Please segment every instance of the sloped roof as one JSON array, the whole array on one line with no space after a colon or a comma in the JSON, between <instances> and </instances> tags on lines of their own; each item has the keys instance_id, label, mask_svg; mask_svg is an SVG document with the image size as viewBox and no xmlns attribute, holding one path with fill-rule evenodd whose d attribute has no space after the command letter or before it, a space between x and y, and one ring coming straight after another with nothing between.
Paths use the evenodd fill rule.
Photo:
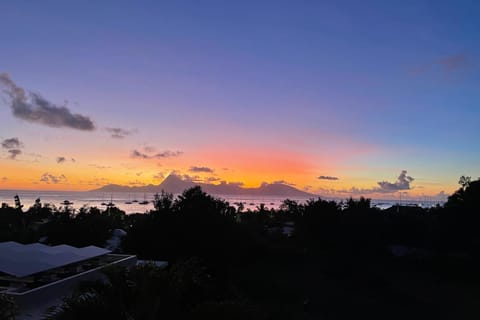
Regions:
<instances>
[{"instance_id":1,"label":"sloped roof","mask_svg":"<svg viewBox=\"0 0 480 320\"><path fill-rule=\"evenodd\" d=\"M112 252L108 250L94 246L79 248L66 245L50 246L38 243L24 245L19 243L10 241L10 242L0 242L0 272L2 272L17 277L23 277L56 268L66 265L86 260Z\"/></svg>"}]
</instances>

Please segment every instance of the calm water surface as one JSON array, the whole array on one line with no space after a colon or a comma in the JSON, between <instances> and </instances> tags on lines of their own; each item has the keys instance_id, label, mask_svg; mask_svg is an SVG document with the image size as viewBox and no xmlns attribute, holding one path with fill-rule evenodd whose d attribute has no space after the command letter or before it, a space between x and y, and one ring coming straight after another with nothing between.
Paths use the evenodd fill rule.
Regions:
<instances>
[{"instance_id":1,"label":"calm water surface","mask_svg":"<svg viewBox=\"0 0 480 320\"><path fill-rule=\"evenodd\" d=\"M78 209L84 206L90 207L107 208L101 203L108 203L111 201L119 208L127 213L143 213L153 209L152 201L154 198L154 193L129 193L121 192L111 193L89 192L45 191L5 190L0 190L0 203L6 203L11 206L15 206L13 197L18 194L25 209L33 205L36 199L39 198L43 204L48 203L58 208L65 206L61 203L66 200L73 202L72 208ZM228 201L231 205L236 206L235 203L243 203L245 210L249 209L253 210L262 203L269 209L271 208L278 209L286 197L270 196L266 197L260 196L248 196L244 195L240 196L230 195L216 195L215 197ZM401 204L415 204L427 207L436 205L439 201L429 201L425 199L407 200ZM389 207L399 202L398 200L372 200L372 204L384 209ZM309 198L295 198L289 198L304 204ZM150 202L144 206L138 203L145 200ZM343 199L328 199L331 200L339 201ZM131 205L125 202L132 202ZM135 199L139 202L133 202Z\"/></svg>"}]
</instances>

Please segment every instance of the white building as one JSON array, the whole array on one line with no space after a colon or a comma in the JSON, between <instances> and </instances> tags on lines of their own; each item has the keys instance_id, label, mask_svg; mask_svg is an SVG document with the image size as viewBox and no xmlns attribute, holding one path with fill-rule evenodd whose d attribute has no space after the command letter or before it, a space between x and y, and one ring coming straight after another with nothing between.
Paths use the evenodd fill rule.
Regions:
<instances>
[{"instance_id":1,"label":"white building","mask_svg":"<svg viewBox=\"0 0 480 320\"><path fill-rule=\"evenodd\" d=\"M38 243L26 245L14 242L2 242L0 246L0 293L7 294L15 299L20 311L19 319L38 319L48 307L60 304L64 296L69 294L80 281L101 279L102 275L101 269L109 265L132 266L136 264L136 256L113 254L109 250L93 246L78 248L66 245L50 246Z\"/></svg>"}]
</instances>

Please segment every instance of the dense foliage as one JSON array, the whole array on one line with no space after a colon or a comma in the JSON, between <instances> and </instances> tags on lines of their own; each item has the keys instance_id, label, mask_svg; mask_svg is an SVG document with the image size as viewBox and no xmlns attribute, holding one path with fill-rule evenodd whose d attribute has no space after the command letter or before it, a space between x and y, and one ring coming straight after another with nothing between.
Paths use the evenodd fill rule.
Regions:
<instances>
[{"instance_id":1,"label":"dense foliage","mask_svg":"<svg viewBox=\"0 0 480 320\"><path fill-rule=\"evenodd\" d=\"M262 205L252 211L237 207L204 193L199 187L189 189L176 199L166 192L156 196L155 209L145 214L126 215L116 208L104 211L93 208L73 212L67 208L55 210L40 205L25 212L18 208L0 208L0 238L28 242L44 237L49 244L65 243L79 246L93 244L102 246L116 227L127 231L122 250L143 259L168 260L170 266L163 271L150 266L127 270L110 271L107 283L85 285L73 296L66 299L63 308L50 316L56 319L76 319L82 315L97 315L104 318L116 311L114 319L156 319L168 315L175 318L250 319L348 319L354 317L367 317L371 319L438 318L474 318L480 316L476 306L480 298L478 269L479 265L480 180L473 181L464 177L458 190L450 196L445 206L430 208L395 206L384 211L371 207L369 199L349 200L341 204L320 199L312 199L303 204L286 199L279 210L271 210ZM114 311L109 311L113 305L123 305Z\"/></svg>"}]
</instances>

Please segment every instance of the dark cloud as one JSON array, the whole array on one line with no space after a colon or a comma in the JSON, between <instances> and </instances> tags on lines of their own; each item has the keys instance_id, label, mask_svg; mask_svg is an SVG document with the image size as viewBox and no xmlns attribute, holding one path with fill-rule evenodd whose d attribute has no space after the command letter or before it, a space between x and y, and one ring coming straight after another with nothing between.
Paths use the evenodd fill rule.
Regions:
<instances>
[{"instance_id":1,"label":"dark cloud","mask_svg":"<svg viewBox=\"0 0 480 320\"><path fill-rule=\"evenodd\" d=\"M11 159L16 159L17 156L23 153L22 152L22 151L18 149L12 149L8 150L10 160Z\"/></svg>"},{"instance_id":2,"label":"dark cloud","mask_svg":"<svg viewBox=\"0 0 480 320\"><path fill-rule=\"evenodd\" d=\"M322 175L318 177L318 179L323 180L333 180L331 181L339 180L339 178L338 177L330 176L328 176Z\"/></svg>"},{"instance_id":3,"label":"dark cloud","mask_svg":"<svg viewBox=\"0 0 480 320\"><path fill-rule=\"evenodd\" d=\"M207 173L213 173L214 170L208 167L191 166L189 170L191 172L201 173L199 172Z\"/></svg>"},{"instance_id":4,"label":"dark cloud","mask_svg":"<svg viewBox=\"0 0 480 320\"><path fill-rule=\"evenodd\" d=\"M153 155L154 158L164 158L175 157L179 156L183 154L183 152L179 151L168 151L169 150Z\"/></svg>"},{"instance_id":5,"label":"dark cloud","mask_svg":"<svg viewBox=\"0 0 480 320\"><path fill-rule=\"evenodd\" d=\"M180 155L184 153L180 151L169 151L169 150L154 154L149 154L143 153L137 150L133 150L131 154L132 159L133 158L150 159L154 159L167 158L180 156Z\"/></svg>"},{"instance_id":6,"label":"dark cloud","mask_svg":"<svg viewBox=\"0 0 480 320\"><path fill-rule=\"evenodd\" d=\"M456 70L465 67L467 64L467 57L463 54L455 54L457 55L452 55L441 59L437 62L448 71Z\"/></svg>"},{"instance_id":7,"label":"dark cloud","mask_svg":"<svg viewBox=\"0 0 480 320\"><path fill-rule=\"evenodd\" d=\"M140 158L147 159L151 157L146 154L142 153L137 150L133 150L131 154L131 157L134 158Z\"/></svg>"},{"instance_id":8,"label":"dark cloud","mask_svg":"<svg viewBox=\"0 0 480 320\"><path fill-rule=\"evenodd\" d=\"M15 138L4 139L1 143L2 147L6 149L18 149L23 147L23 144L18 138L14 137Z\"/></svg>"},{"instance_id":9,"label":"dark cloud","mask_svg":"<svg viewBox=\"0 0 480 320\"><path fill-rule=\"evenodd\" d=\"M63 183L67 181L67 178L62 174L58 176L56 176L47 172L42 175L40 179L40 182L43 182L49 184L54 184Z\"/></svg>"},{"instance_id":10,"label":"dark cloud","mask_svg":"<svg viewBox=\"0 0 480 320\"><path fill-rule=\"evenodd\" d=\"M36 123L52 127L65 127L80 130L91 131L95 129L95 125L89 117L79 114L74 114L65 106L58 106L48 101L38 94L31 92L27 92L22 88L16 85L11 79L7 73L0 73L0 85L3 89L3 91L10 99L10 106L15 117L29 122Z\"/></svg>"},{"instance_id":11,"label":"dark cloud","mask_svg":"<svg viewBox=\"0 0 480 320\"><path fill-rule=\"evenodd\" d=\"M110 133L112 138L121 139L125 138L125 137L130 135L136 132L137 131L136 129L130 130L123 129L121 128L116 128L108 127L107 126L106 131Z\"/></svg>"},{"instance_id":12,"label":"dark cloud","mask_svg":"<svg viewBox=\"0 0 480 320\"><path fill-rule=\"evenodd\" d=\"M406 170L402 170L399 176L396 181L392 183L390 182L384 181L378 182L379 187L380 187L378 191L381 192L389 193L404 190L410 190L410 183L415 179L410 176L407 175L407 171Z\"/></svg>"},{"instance_id":13,"label":"dark cloud","mask_svg":"<svg viewBox=\"0 0 480 320\"><path fill-rule=\"evenodd\" d=\"M66 158L64 157L57 157L56 160L57 163L60 164L66 162Z\"/></svg>"}]
</instances>

